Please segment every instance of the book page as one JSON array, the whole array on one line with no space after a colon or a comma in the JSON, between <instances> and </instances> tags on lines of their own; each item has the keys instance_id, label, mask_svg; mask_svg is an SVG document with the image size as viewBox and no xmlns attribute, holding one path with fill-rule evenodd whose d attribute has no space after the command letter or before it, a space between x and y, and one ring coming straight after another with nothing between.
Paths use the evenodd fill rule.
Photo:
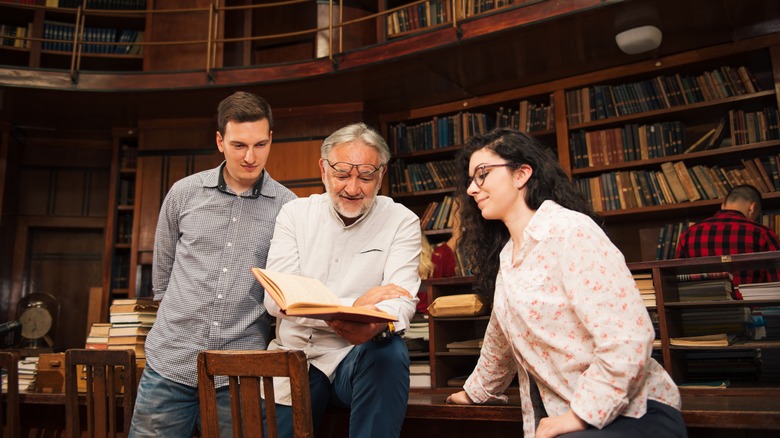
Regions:
<instances>
[{"instance_id":1,"label":"book page","mask_svg":"<svg viewBox=\"0 0 780 438\"><path fill-rule=\"evenodd\" d=\"M278 272L257 268L252 268L252 271L255 276L271 294L281 309L285 309L294 303L301 302L335 305L337 306L341 304L338 298L322 283L317 279L291 274ZM284 302L280 302L274 294L276 294L282 298Z\"/></svg>"}]
</instances>

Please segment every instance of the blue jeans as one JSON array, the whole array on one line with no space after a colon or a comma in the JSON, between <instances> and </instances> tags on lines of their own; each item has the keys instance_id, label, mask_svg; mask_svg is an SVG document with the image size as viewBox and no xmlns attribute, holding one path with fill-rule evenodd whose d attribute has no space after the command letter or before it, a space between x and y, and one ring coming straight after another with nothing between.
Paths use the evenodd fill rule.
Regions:
<instances>
[{"instance_id":1,"label":"blue jeans","mask_svg":"<svg viewBox=\"0 0 780 438\"><path fill-rule=\"evenodd\" d=\"M316 432L329 403L350 408L350 420L349 429L351 438L368 438L399 437L402 427L409 396L409 359L408 350L400 337L394 336L389 342L382 344L370 341L353 348L336 369L332 384L326 375L312 365L309 370L309 378L313 421ZM278 428L280 438L292 438L292 407L277 404Z\"/></svg>"},{"instance_id":2,"label":"blue jeans","mask_svg":"<svg viewBox=\"0 0 780 438\"><path fill-rule=\"evenodd\" d=\"M198 388L174 382L163 377L147 366L144 370L138 386L138 391L130 430L128 438L145 437L171 437L192 438L196 426L200 431L200 416ZM232 437L232 426L229 389L225 386L217 390L217 398L221 437Z\"/></svg>"}]
</instances>

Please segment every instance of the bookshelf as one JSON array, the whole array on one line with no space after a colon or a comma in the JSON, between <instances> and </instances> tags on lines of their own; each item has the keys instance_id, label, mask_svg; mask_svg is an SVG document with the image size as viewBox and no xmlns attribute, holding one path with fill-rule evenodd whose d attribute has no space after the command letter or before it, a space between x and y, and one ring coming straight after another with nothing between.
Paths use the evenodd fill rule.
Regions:
<instances>
[{"instance_id":1,"label":"bookshelf","mask_svg":"<svg viewBox=\"0 0 780 438\"><path fill-rule=\"evenodd\" d=\"M629 264L632 272L652 272L656 294L661 344L662 363L682 391L701 391L701 388L687 389L685 385L706 381L729 381L727 388L715 388L714 391L731 391L735 393L755 393L780 394L780 378L777 374L780 354L780 339L775 336L760 340L752 340L744 334L744 327L738 327L738 337L727 346L711 347L684 347L670 344L670 338L711 334L722 330L728 331L727 327L694 326L687 322L697 314L719 312L725 314L758 314L761 307L777 307L780 303L778 299L747 301L681 301L677 288L684 283L677 278L679 274L730 272L746 268L755 269L780 269L780 251L687 259L668 260ZM725 324L729 317L721 316L717 324Z\"/></svg>"},{"instance_id":2,"label":"bookshelf","mask_svg":"<svg viewBox=\"0 0 780 438\"><path fill-rule=\"evenodd\" d=\"M136 213L136 182L138 147L138 137L136 128L114 128L113 133L113 148L109 197L109 209L107 215L103 271L103 290L105 291L101 314L108 315L108 307L115 298L134 297L134 274L131 270L134 238L138 234L134 228Z\"/></svg>"},{"instance_id":3,"label":"bookshelf","mask_svg":"<svg viewBox=\"0 0 780 438\"><path fill-rule=\"evenodd\" d=\"M764 211L780 208L780 181L776 172L780 142L777 85L780 79L780 48L770 40L751 40L713 47L511 90L433 106L380 115L380 123L394 155L389 172L389 195L423 217L431 204L454 194L452 186L442 177L443 184L418 186L419 180L435 179L439 163L452 159L470 134L495 127L499 122L525 130L553 149L562 165L604 219L604 228L635 271L652 275L655 282L656 305L647 308L659 336L653 354L679 384L689 381L688 362L684 349L669 346L668 338L678 336L681 308L719 307L723 304L673 302L670 297L677 291L668 278L678 271L723 269L720 260L685 261L677 260L659 261L659 237L667 239L667 252L673 252L674 238L686 224L708 217L719 209L728 186L741 183L736 174L758 186L760 180L749 180L751 163L764 166ZM444 388L450 379L471 373L478 357L446 352L446 343L479 337L486 323L479 318L430 319L430 354L433 388ZM471 289L470 276L424 282L431 301L442 294L468 293ZM707 183L691 187L672 187L663 170L675 172L675 165ZM423 233L433 239L449 239L452 230L436 227ZM778 348L776 341L748 345L746 351ZM529 124L528 108L543 115L543 123ZM629 150L627 139L637 138L642 134L642 148ZM696 196L678 200L673 193L692 188ZM408 170L414 164L423 169L434 167L433 175ZM777 254L762 258L760 263L777 265ZM745 302L733 302L724 306L747 309ZM758 259L734 257L740 264L750 263ZM611 190L608 201L593 197ZM615 90L618 97L608 97L613 106L609 110L605 99ZM635 175L644 175L646 185L640 185ZM515 120L525 110L523 126ZM618 185L618 175L632 177ZM685 151L702 138L699 147ZM634 203L625 203L631 191ZM754 382L753 387L762 387L763 382ZM694 83L701 84L697 96ZM604 188L598 193L592 187ZM703 91L705 84L713 88Z\"/></svg>"},{"instance_id":4,"label":"bookshelf","mask_svg":"<svg viewBox=\"0 0 780 438\"><path fill-rule=\"evenodd\" d=\"M146 23L146 8L153 0L130 0L123 2L103 0L31 0L15 2L0 2L0 32L5 36L0 43L0 53L4 59L3 64L22 67L62 69L72 69L72 60L77 60L81 69L107 71L143 71L142 47L131 43L143 41ZM121 15L114 12L120 4L123 11ZM82 44L73 44L80 39Z\"/></svg>"}]
</instances>

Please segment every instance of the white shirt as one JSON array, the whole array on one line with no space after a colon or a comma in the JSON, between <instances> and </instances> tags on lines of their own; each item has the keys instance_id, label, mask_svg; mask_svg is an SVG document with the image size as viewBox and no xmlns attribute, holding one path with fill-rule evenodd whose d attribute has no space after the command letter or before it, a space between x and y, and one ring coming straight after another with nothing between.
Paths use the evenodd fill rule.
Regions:
<instances>
[{"instance_id":1,"label":"white shirt","mask_svg":"<svg viewBox=\"0 0 780 438\"><path fill-rule=\"evenodd\" d=\"M523 241L516 259L512 261L513 244L511 238L501 253L493 309L478 364L464 386L470 398L478 403L505 399L503 392L517 371L520 389L525 437L533 437L535 433L534 409L530 401L530 374L536 382L548 416L562 415L570 409L584 421L600 429L620 415L637 418L645 414L647 398L680 408L680 395L675 383L660 365L650 357L654 332L649 316L622 255L600 228L585 215L566 209L551 201L544 201L524 230Z\"/></svg>"},{"instance_id":2,"label":"white shirt","mask_svg":"<svg viewBox=\"0 0 780 438\"><path fill-rule=\"evenodd\" d=\"M354 301L373 287L392 283L409 291L415 299L401 298L377 303L377 308L397 317L396 330L405 330L414 314L417 302L416 296L421 282L418 273L419 258L421 251L421 232L418 217L404 206L385 196L377 196L371 209L354 223L346 227L336 212L328 193L300 199L287 203L278 215L267 263L268 270L297 274L318 279L339 297L343 305L351 306ZM282 314L275 302L266 294L264 302L270 314L277 317L276 339L269 344L269 349L301 350L305 353L309 362L333 380L336 368L353 346L330 329L323 320L288 317ZM290 405L289 387L279 379L274 379L278 403Z\"/></svg>"}]
</instances>

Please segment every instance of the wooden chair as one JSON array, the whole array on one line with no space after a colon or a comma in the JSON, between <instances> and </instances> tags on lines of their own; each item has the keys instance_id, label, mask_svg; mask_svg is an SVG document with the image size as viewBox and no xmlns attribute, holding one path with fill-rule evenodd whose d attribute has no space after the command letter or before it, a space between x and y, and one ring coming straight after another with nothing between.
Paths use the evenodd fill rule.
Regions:
<instances>
[{"instance_id":1,"label":"wooden chair","mask_svg":"<svg viewBox=\"0 0 780 438\"><path fill-rule=\"evenodd\" d=\"M274 438L278 437L272 377L289 377L292 396L293 418L293 431L296 438L313 437L313 428L306 356L303 352L297 351L204 351L198 355L198 374L202 435L207 438L219 437L218 414L214 376L228 376L234 437L263 437L264 430L260 396L261 380L265 400L270 401L266 406L267 438Z\"/></svg>"},{"instance_id":2,"label":"wooden chair","mask_svg":"<svg viewBox=\"0 0 780 438\"><path fill-rule=\"evenodd\" d=\"M137 389L135 352L131 350L105 350L71 349L66 351L65 361L66 371L65 385L66 399L66 428L72 438L81 436L79 400L79 379L83 376L86 380L86 410L87 432L89 437L105 437L126 436L129 430L133 412ZM121 430L117 415L117 402L120 389L123 390L122 399L122 417ZM79 372L82 367L83 373Z\"/></svg>"},{"instance_id":3,"label":"wooden chair","mask_svg":"<svg viewBox=\"0 0 780 438\"><path fill-rule=\"evenodd\" d=\"M10 437L15 438L20 436L19 405L18 386L18 362L19 358L16 352L0 352L0 368L6 375L7 389L0 391L0 396L4 397L4 402L0 403L0 433L0 437Z\"/></svg>"}]
</instances>

